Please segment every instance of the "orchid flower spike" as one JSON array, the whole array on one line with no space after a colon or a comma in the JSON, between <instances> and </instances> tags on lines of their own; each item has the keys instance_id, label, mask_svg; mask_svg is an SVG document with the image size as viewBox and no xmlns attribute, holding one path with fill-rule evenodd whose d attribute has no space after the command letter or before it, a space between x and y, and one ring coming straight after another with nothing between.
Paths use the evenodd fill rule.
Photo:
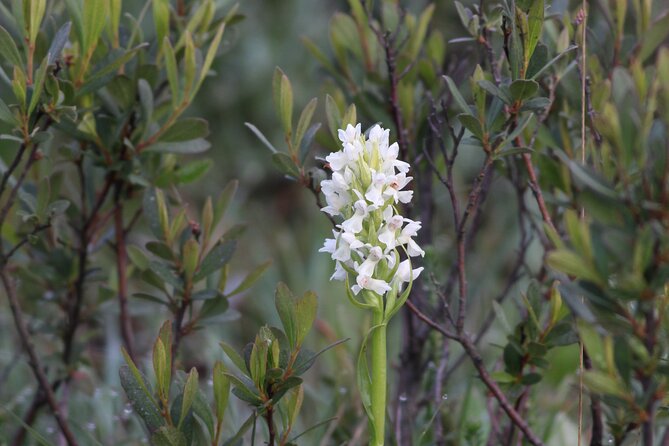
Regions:
<instances>
[{"instance_id":1,"label":"orchid flower spike","mask_svg":"<svg viewBox=\"0 0 669 446\"><path fill-rule=\"evenodd\" d=\"M400 203L410 203L414 192L404 189L413 178L408 176L409 164L398 159L399 148L397 143L389 143L389 130L376 125L369 130L367 138L362 132L360 123L355 126L349 124L346 129L339 130L338 134L341 144L341 149L328 155L326 159L332 171L332 177L321 182L321 187L327 205L320 210L333 217L342 219L333 232L333 238L328 238L320 251L329 253L336 263L335 272L330 280L346 280L349 274L353 275L351 290L356 295L365 289L382 298L389 292L398 293L408 283L419 276L423 268L411 269L411 262L401 257L424 256L424 252L414 239L421 226L420 222L407 219L399 213Z\"/></svg>"}]
</instances>

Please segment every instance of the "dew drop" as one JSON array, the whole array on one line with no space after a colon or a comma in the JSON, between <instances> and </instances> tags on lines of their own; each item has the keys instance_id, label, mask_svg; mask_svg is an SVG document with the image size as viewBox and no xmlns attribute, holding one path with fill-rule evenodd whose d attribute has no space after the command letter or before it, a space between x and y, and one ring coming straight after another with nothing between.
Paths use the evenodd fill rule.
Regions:
<instances>
[{"instance_id":1,"label":"dew drop","mask_svg":"<svg viewBox=\"0 0 669 446\"><path fill-rule=\"evenodd\" d=\"M92 431L94 431L96 428L96 424L93 422L88 422L86 425L87 430Z\"/></svg>"},{"instance_id":2,"label":"dew drop","mask_svg":"<svg viewBox=\"0 0 669 446\"><path fill-rule=\"evenodd\" d=\"M448 400L448 394L443 394L441 397L443 401Z\"/></svg>"},{"instance_id":3,"label":"dew drop","mask_svg":"<svg viewBox=\"0 0 669 446\"><path fill-rule=\"evenodd\" d=\"M406 394L402 394L399 396L399 400L400 402L404 402L408 401L408 396L407 398Z\"/></svg>"},{"instance_id":4,"label":"dew drop","mask_svg":"<svg viewBox=\"0 0 669 446\"><path fill-rule=\"evenodd\" d=\"M52 426L48 426L45 430L47 434L53 434L55 432L55 428Z\"/></svg>"},{"instance_id":5,"label":"dew drop","mask_svg":"<svg viewBox=\"0 0 669 446\"><path fill-rule=\"evenodd\" d=\"M339 393L343 395L347 393L348 391L349 390L345 387L343 386L338 389Z\"/></svg>"}]
</instances>

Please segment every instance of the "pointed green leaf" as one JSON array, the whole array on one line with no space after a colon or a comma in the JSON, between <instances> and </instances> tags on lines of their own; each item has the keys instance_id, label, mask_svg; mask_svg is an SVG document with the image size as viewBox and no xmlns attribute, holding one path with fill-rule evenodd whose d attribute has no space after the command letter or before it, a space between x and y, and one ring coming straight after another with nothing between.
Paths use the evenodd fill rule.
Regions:
<instances>
[{"instance_id":1,"label":"pointed green leaf","mask_svg":"<svg viewBox=\"0 0 669 446\"><path fill-rule=\"evenodd\" d=\"M121 366L119 371L121 384L135 412L138 413L145 423L151 433L163 425L164 421L156 404L149 392L147 386L146 381L139 371L133 366Z\"/></svg>"},{"instance_id":2,"label":"pointed green leaf","mask_svg":"<svg viewBox=\"0 0 669 446\"><path fill-rule=\"evenodd\" d=\"M264 271L272 264L271 260L260 265L253 270L244 278L240 284L227 294L228 297L238 294L245 291L251 287L261 276Z\"/></svg>"},{"instance_id":3,"label":"pointed green leaf","mask_svg":"<svg viewBox=\"0 0 669 446\"><path fill-rule=\"evenodd\" d=\"M199 376L196 368L194 366L190 371L187 377L186 382L184 386L182 403L181 408L181 417L179 421L179 426L181 426L186 416L191 408L196 396L198 389L198 382Z\"/></svg>"},{"instance_id":4,"label":"pointed green leaf","mask_svg":"<svg viewBox=\"0 0 669 446\"><path fill-rule=\"evenodd\" d=\"M20 54L16 45L13 39L9 33L4 27L0 26L0 54L5 60L18 69L23 70L24 63L21 58Z\"/></svg>"},{"instance_id":5,"label":"pointed green leaf","mask_svg":"<svg viewBox=\"0 0 669 446\"><path fill-rule=\"evenodd\" d=\"M172 125L160 136L159 141L164 142L171 142L188 141L200 138L203 138L209 135L209 125L206 120L199 118L185 118L176 122Z\"/></svg>"},{"instance_id":6,"label":"pointed green leaf","mask_svg":"<svg viewBox=\"0 0 669 446\"><path fill-rule=\"evenodd\" d=\"M158 429L151 437L151 443L156 446L187 446L188 443L183 433L173 426L166 425Z\"/></svg>"},{"instance_id":7,"label":"pointed green leaf","mask_svg":"<svg viewBox=\"0 0 669 446\"><path fill-rule=\"evenodd\" d=\"M329 129L333 137L334 141L338 142L338 131L340 128L342 120L340 111L339 107L334 99L328 94L326 97L326 116Z\"/></svg>"},{"instance_id":8,"label":"pointed green leaf","mask_svg":"<svg viewBox=\"0 0 669 446\"><path fill-rule=\"evenodd\" d=\"M213 377L213 384L216 414L216 417L219 424L223 421L229 398L230 388L230 381L225 373L225 369L222 362L218 361L214 364Z\"/></svg>"},{"instance_id":9,"label":"pointed green leaf","mask_svg":"<svg viewBox=\"0 0 669 446\"><path fill-rule=\"evenodd\" d=\"M296 179L300 177L300 171L291 157L284 153L279 152L272 155L272 160L275 167L283 174Z\"/></svg>"},{"instance_id":10,"label":"pointed green leaf","mask_svg":"<svg viewBox=\"0 0 669 446\"><path fill-rule=\"evenodd\" d=\"M286 135L290 136L292 132L292 123L293 101L293 93L291 84L287 76L284 74L281 78L280 92L279 99L280 116L283 126L283 130Z\"/></svg>"},{"instance_id":11,"label":"pointed green leaf","mask_svg":"<svg viewBox=\"0 0 669 446\"><path fill-rule=\"evenodd\" d=\"M467 103L464 99L454 82L449 76L443 76L446 82L452 97L454 99L455 103L460 109L464 114L470 115L471 111Z\"/></svg>"},{"instance_id":12,"label":"pointed green leaf","mask_svg":"<svg viewBox=\"0 0 669 446\"><path fill-rule=\"evenodd\" d=\"M230 240L219 244L212 249L210 251L203 260L193 278L193 281L196 282L221 269L231 258L236 248L236 241Z\"/></svg>"},{"instance_id":13,"label":"pointed green leaf","mask_svg":"<svg viewBox=\"0 0 669 446\"><path fill-rule=\"evenodd\" d=\"M248 373L248 370L244 361L240 355L236 351L233 347L222 341L219 344L223 350L226 355L240 371L244 373Z\"/></svg>"},{"instance_id":14,"label":"pointed green leaf","mask_svg":"<svg viewBox=\"0 0 669 446\"><path fill-rule=\"evenodd\" d=\"M301 143L306 132L311 122L315 109L317 105L317 98L313 98L305 107L302 112L299 119L295 133L293 147L294 151L297 151L301 147Z\"/></svg>"},{"instance_id":15,"label":"pointed green leaf","mask_svg":"<svg viewBox=\"0 0 669 446\"><path fill-rule=\"evenodd\" d=\"M539 88L539 84L533 80L529 80L519 79L512 82L510 86L510 92L513 100L518 101L523 101L532 97L537 93Z\"/></svg>"},{"instance_id":16,"label":"pointed green leaf","mask_svg":"<svg viewBox=\"0 0 669 446\"><path fill-rule=\"evenodd\" d=\"M173 107L176 107L182 101L178 73L178 68L175 53L168 37L166 36L163 40L163 45L162 49L165 59L165 63L166 73L171 94Z\"/></svg>"}]
</instances>

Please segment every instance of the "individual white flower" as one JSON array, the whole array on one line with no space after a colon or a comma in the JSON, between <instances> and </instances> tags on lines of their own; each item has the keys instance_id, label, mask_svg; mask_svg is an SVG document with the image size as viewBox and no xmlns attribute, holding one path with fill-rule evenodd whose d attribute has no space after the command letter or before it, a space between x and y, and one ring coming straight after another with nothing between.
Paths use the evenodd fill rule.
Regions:
<instances>
[{"instance_id":1,"label":"individual white flower","mask_svg":"<svg viewBox=\"0 0 669 446\"><path fill-rule=\"evenodd\" d=\"M352 216L341 224L342 229L346 232L349 232L355 234L361 231L363 226L363 221L365 217L367 217L369 211L367 203L364 199L362 199L355 202L353 206L354 212L353 216Z\"/></svg>"},{"instance_id":2,"label":"individual white flower","mask_svg":"<svg viewBox=\"0 0 669 446\"><path fill-rule=\"evenodd\" d=\"M353 143L360 140L361 132L361 125L359 122L355 127L349 124L345 130L339 129L338 132L338 137L342 143Z\"/></svg>"},{"instance_id":3,"label":"individual white flower","mask_svg":"<svg viewBox=\"0 0 669 446\"><path fill-rule=\"evenodd\" d=\"M356 280L357 284L352 286L351 288L354 294L358 294L362 289L370 290L380 295L382 295L391 290L391 288L388 283L384 281L379 279L375 279L369 276L363 275L358 275Z\"/></svg>"},{"instance_id":4,"label":"individual white flower","mask_svg":"<svg viewBox=\"0 0 669 446\"><path fill-rule=\"evenodd\" d=\"M387 178L387 187L382 194L387 198L392 198L395 203L399 201L403 203L409 203L413 196L413 191L405 191L401 190L412 180L412 177L407 177L405 173L400 173Z\"/></svg>"},{"instance_id":5,"label":"individual white flower","mask_svg":"<svg viewBox=\"0 0 669 446\"><path fill-rule=\"evenodd\" d=\"M390 250L394 249L397 245L397 231L401 228L404 221L403 217L399 215L393 215L388 219L386 219L386 224L382 226L378 233L378 237L379 241L386 245L386 250Z\"/></svg>"},{"instance_id":6,"label":"individual white flower","mask_svg":"<svg viewBox=\"0 0 669 446\"><path fill-rule=\"evenodd\" d=\"M381 172L372 171L372 181L365 194L365 198L374 205L380 207L384 204L385 200L384 196L387 182L387 178L385 174Z\"/></svg>"},{"instance_id":7,"label":"individual white flower","mask_svg":"<svg viewBox=\"0 0 669 446\"><path fill-rule=\"evenodd\" d=\"M398 243L402 245L407 245L407 253L411 256L424 256L425 253L413 239L414 236L416 236L418 231L422 226L420 222L407 219L404 220L409 223L402 229L400 234L397 238Z\"/></svg>"},{"instance_id":8,"label":"individual white flower","mask_svg":"<svg viewBox=\"0 0 669 446\"><path fill-rule=\"evenodd\" d=\"M412 270L411 267L411 263L409 259L406 259L399 264L395 277L399 282L409 282L416 279L424 269L423 267L416 268Z\"/></svg>"},{"instance_id":9,"label":"individual white flower","mask_svg":"<svg viewBox=\"0 0 669 446\"><path fill-rule=\"evenodd\" d=\"M380 247L375 246L370 249L367 258L363 262L357 269L358 274L361 275L372 276L375 268L379 261L384 257L383 252Z\"/></svg>"},{"instance_id":10,"label":"individual white flower","mask_svg":"<svg viewBox=\"0 0 669 446\"><path fill-rule=\"evenodd\" d=\"M356 238L354 233L347 232L343 232L338 234L337 245L336 250L332 254L332 258L341 262L346 262L351 260L351 251L355 252L362 247L363 247L364 243Z\"/></svg>"},{"instance_id":11,"label":"individual white flower","mask_svg":"<svg viewBox=\"0 0 669 446\"><path fill-rule=\"evenodd\" d=\"M341 210L351 202L351 197L348 191L348 186L343 175L336 172L331 180L325 180L321 182L321 189L326 199L327 206L326 206L320 210L327 213L332 216L337 216L341 214Z\"/></svg>"}]
</instances>

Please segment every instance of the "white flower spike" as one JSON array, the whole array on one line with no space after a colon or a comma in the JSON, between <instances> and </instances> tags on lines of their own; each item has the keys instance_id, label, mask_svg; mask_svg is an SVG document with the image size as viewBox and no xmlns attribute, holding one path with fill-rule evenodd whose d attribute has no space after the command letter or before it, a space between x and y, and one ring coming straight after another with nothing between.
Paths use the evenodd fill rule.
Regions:
<instances>
[{"instance_id":1,"label":"white flower spike","mask_svg":"<svg viewBox=\"0 0 669 446\"><path fill-rule=\"evenodd\" d=\"M340 217L342 221L333 232L333 238L327 239L320 251L329 253L336 262L336 268L331 280L345 280L349 273L355 273L355 281L350 290L356 295L363 290L369 290L382 298L389 292L398 293L405 284L418 277L423 268L412 269L408 258L397 264L402 255L423 256L424 252L413 239L421 227L420 222L407 219L398 213L400 203L410 203L414 191L404 189L413 178L407 175L409 164L397 159L399 151L397 143L389 144L389 130L376 125L369 130L367 138L361 131L361 124L337 131L343 149L328 155L326 159L333 173L331 178L322 182L320 186L328 205L321 210L334 217Z\"/></svg>"}]
</instances>

